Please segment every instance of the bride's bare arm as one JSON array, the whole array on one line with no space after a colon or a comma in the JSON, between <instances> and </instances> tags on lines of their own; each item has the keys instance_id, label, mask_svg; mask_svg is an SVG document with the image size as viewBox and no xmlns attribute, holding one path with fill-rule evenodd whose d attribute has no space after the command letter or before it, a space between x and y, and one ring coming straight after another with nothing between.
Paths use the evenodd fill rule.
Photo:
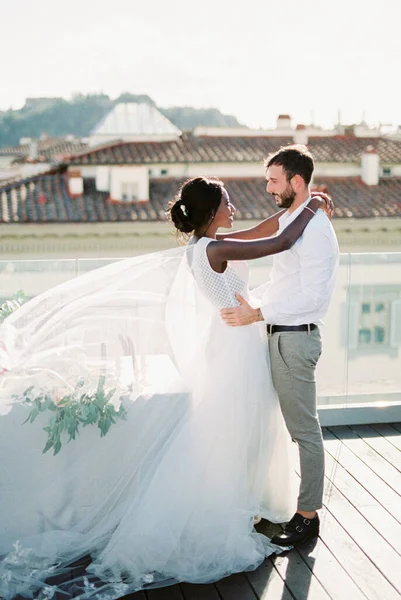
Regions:
<instances>
[{"instance_id":1,"label":"bride's bare arm","mask_svg":"<svg viewBox=\"0 0 401 600\"><path fill-rule=\"evenodd\" d=\"M216 239L219 240L254 240L273 236L278 231L279 225L279 218L286 212L285 208L272 215L254 227L226 234L221 233L217 234ZM311 192L311 198L320 198L320 206L326 213L330 219L333 217L334 207L331 197L322 192Z\"/></svg>"},{"instance_id":2,"label":"bride's bare arm","mask_svg":"<svg viewBox=\"0 0 401 600\"><path fill-rule=\"evenodd\" d=\"M254 240L273 236L278 231L279 225L279 218L286 210L281 210L264 220L256 226L246 229L226 234L217 234L217 240L222 240L226 239L231 240L235 239L244 240Z\"/></svg>"},{"instance_id":3,"label":"bride's bare arm","mask_svg":"<svg viewBox=\"0 0 401 600\"><path fill-rule=\"evenodd\" d=\"M321 203L317 198L313 198L292 223L279 235L275 237L266 239L258 239L254 241L227 240L215 241L210 242L207 247L208 258L212 268L218 272L223 272L227 260L251 260L278 253L290 249L303 232L310 220L314 217L314 213L319 207Z\"/></svg>"}]
</instances>

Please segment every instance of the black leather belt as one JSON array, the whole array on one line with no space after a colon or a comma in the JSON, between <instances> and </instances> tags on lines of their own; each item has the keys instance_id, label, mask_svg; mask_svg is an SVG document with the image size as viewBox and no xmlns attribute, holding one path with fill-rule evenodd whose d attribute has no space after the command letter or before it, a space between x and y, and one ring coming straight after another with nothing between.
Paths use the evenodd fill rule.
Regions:
<instances>
[{"instance_id":1,"label":"black leather belt","mask_svg":"<svg viewBox=\"0 0 401 600\"><path fill-rule=\"evenodd\" d=\"M271 335L278 332L285 332L304 331L308 332L318 328L317 324L306 324L290 326L284 325L273 325L267 324L267 333Z\"/></svg>"}]
</instances>

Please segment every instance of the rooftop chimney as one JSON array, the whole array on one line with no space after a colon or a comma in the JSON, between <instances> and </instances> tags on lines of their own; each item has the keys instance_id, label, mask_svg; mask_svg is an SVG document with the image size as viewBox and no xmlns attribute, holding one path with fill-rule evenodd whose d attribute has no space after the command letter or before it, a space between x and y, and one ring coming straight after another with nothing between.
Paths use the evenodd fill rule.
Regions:
<instances>
[{"instance_id":1,"label":"rooftop chimney","mask_svg":"<svg viewBox=\"0 0 401 600\"><path fill-rule=\"evenodd\" d=\"M380 159L379 155L377 151L373 146L369 145L364 151L361 157L361 177L363 181L366 185L373 186L378 185L379 181L379 173Z\"/></svg>"},{"instance_id":2,"label":"rooftop chimney","mask_svg":"<svg viewBox=\"0 0 401 600\"><path fill-rule=\"evenodd\" d=\"M291 119L290 115L284 114L280 114L277 119L277 129L284 130L291 130Z\"/></svg>"},{"instance_id":3,"label":"rooftop chimney","mask_svg":"<svg viewBox=\"0 0 401 600\"><path fill-rule=\"evenodd\" d=\"M33 161L37 160L38 158L38 145L36 141L35 140L31 140L29 146L29 159Z\"/></svg>"},{"instance_id":4,"label":"rooftop chimney","mask_svg":"<svg viewBox=\"0 0 401 600\"><path fill-rule=\"evenodd\" d=\"M293 139L295 144L307 145L308 143L308 135L307 131L306 126L302 124L298 124L294 133Z\"/></svg>"},{"instance_id":5,"label":"rooftop chimney","mask_svg":"<svg viewBox=\"0 0 401 600\"><path fill-rule=\"evenodd\" d=\"M68 190L70 198L74 198L82 196L84 191L84 187L83 178L80 169L70 169L68 172Z\"/></svg>"}]
</instances>

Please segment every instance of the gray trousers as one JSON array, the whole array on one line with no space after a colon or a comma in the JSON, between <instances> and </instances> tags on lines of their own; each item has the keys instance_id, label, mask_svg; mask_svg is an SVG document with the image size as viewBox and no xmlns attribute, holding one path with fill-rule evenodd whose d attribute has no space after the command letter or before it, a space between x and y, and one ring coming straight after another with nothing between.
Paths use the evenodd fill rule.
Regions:
<instances>
[{"instance_id":1,"label":"gray trousers","mask_svg":"<svg viewBox=\"0 0 401 600\"><path fill-rule=\"evenodd\" d=\"M297 443L300 457L301 481L298 503L298 510L307 511L313 511L322 508L324 473L324 449L321 429L317 413L315 369L321 353L321 338L318 328L309 332L285 332L269 335L269 342L271 366L273 384L278 394L281 408L288 430L293 440Z\"/></svg>"}]
</instances>

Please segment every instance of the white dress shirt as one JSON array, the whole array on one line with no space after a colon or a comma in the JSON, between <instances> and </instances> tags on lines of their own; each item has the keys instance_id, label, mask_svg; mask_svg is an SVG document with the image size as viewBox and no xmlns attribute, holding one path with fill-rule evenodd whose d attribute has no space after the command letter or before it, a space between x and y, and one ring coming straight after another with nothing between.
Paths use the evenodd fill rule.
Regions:
<instances>
[{"instance_id":1,"label":"white dress shirt","mask_svg":"<svg viewBox=\"0 0 401 600\"><path fill-rule=\"evenodd\" d=\"M331 223L326 214L320 208L308 224L303 234L297 241L290 250L275 255L270 279L263 293L261 310L266 323L281 325L320 324L328 308L334 285L336 268L338 264L339 251L337 239ZM279 220L279 233L295 219L309 201L310 198L291 214L287 212L282 215Z\"/></svg>"}]
</instances>

